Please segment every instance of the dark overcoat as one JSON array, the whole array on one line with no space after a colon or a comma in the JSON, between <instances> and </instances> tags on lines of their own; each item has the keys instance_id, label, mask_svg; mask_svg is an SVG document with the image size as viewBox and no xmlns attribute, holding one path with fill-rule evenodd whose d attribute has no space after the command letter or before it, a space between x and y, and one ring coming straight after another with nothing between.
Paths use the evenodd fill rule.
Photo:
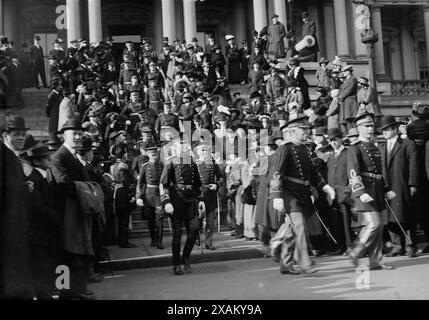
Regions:
<instances>
[{"instance_id":1,"label":"dark overcoat","mask_svg":"<svg viewBox=\"0 0 429 320\"><path fill-rule=\"evenodd\" d=\"M340 108L340 114L339 119L342 124L347 120L355 118L358 110L357 99L357 81L355 77L351 76L345 79L344 83L341 85L339 95L339 100L343 102Z\"/></svg>"}]
</instances>

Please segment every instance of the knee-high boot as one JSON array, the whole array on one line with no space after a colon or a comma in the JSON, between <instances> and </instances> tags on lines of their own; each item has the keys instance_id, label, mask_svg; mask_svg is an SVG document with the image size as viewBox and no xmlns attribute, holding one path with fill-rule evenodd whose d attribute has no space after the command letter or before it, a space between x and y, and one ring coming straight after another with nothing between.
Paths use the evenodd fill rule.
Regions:
<instances>
[{"instance_id":1,"label":"knee-high boot","mask_svg":"<svg viewBox=\"0 0 429 320\"><path fill-rule=\"evenodd\" d=\"M157 227L156 226L157 240L157 248L160 249L164 249L164 247L162 243L163 233L163 227L162 225Z\"/></svg>"}]
</instances>

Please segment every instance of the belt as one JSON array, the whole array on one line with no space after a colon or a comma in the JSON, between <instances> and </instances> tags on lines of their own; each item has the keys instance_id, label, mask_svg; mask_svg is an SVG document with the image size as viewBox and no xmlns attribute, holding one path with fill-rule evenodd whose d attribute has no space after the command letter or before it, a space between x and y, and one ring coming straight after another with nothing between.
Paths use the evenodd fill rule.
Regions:
<instances>
[{"instance_id":1,"label":"belt","mask_svg":"<svg viewBox=\"0 0 429 320\"><path fill-rule=\"evenodd\" d=\"M286 177L285 175L284 180L288 181L293 182L307 186L311 185L310 184L310 181L306 180L303 180L287 176Z\"/></svg>"},{"instance_id":2,"label":"belt","mask_svg":"<svg viewBox=\"0 0 429 320\"><path fill-rule=\"evenodd\" d=\"M158 189L159 187L159 185L150 184L146 184L146 187L149 188L154 188Z\"/></svg>"},{"instance_id":3,"label":"belt","mask_svg":"<svg viewBox=\"0 0 429 320\"><path fill-rule=\"evenodd\" d=\"M178 184L175 186L179 189L187 190L191 190L195 187L192 185Z\"/></svg>"},{"instance_id":4,"label":"belt","mask_svg":"<svg viewBox=\"0 0 429 320\"><path fill-rule=\"evenodd\" d=\"M368 172L361 172L360 175L363 176L371 178L378 180L382 180L383 178L384 177L380 174L376 174Z\"/></svg>"}]
</instances>

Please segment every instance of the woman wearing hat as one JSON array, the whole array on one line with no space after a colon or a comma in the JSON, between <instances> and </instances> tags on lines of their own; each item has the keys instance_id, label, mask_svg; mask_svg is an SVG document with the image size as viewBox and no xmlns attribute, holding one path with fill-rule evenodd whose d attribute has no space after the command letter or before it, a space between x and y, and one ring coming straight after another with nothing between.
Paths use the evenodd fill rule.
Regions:
<instances>
[{"instance_id":1,"label":"woman wearing hat","mask_svg":"<svg viewBox=\"0 0 429 320\"><path fill-rule=\"evenodd\" d=\"M225 47L225 51L227 60L228 72L228 83L235 84L243 82L243 76L241 68L241 59L240 52L235 42L235 37L232 35L226 35L225 38L228 44Z\"/></svg>"},{"instance_id":2,"label":"woman wearing hat","mask_svg":"<svg viewBox=\"0 0 429 320\"><path fill-rule=\"evenodd\" d=\"M327 67L329 60L324 57L321 57L319 61L319 66L317 69L315 77L317 82L317 86L325 88L328 92L329 88L329 85L330 71Z\"/></svg>"},{"instance_id":3,"label":"woman wearing hat","mask_svg":"<svg viewBox=\"0 0 429 320\"><path fill-rule=\"evenodd\" d=\"M377 117L381 117L382 115L380 108L378 104L376 93L374 89L370 86L368 78L364 77L360 77L358 80L358 85L359 89L357 93L357 101L359 108L358 113L366 112L373 113Z\"/></svg>"},{"instance_id":4,"label":"woman wearing hat","mask_svg":"<svg viewBox=\"0 0 429 320\"><path fill-rule=\"evenodd\" d=\"M213 52L211 56L211 63L215 69L217 67L221 76L224 76L225 74L225 69L224 67L226 63L225 57L221 51L221 47L219 44L215 44L213 48Z\"/></svg>"},{"instance_id":5,"label":"woman wearing hat","mask_svg":"<svg viewBox=\"0 0 429 320\"><path fill-rule=\"evenodd\" d=\"M287 74L288 81L289 80L295 80L296 82L296 86L299 87L302 93L303 97L303 107L305 110L310 108L311 106L309 94L308 90L309 86L308 82L307 81L304 76L305 70L303 67L301 67L299 62L297 58L290 58L288 61L288 65L290 69Z\"/></svg>"}]
</instances>

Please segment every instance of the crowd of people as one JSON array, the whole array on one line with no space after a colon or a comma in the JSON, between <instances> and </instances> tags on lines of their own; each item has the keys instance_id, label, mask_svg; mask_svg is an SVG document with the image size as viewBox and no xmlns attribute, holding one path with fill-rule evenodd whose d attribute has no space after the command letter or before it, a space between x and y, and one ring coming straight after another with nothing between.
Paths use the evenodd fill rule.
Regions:
<instances>
[{"instance_id":1,"label":"crowd of people","mask_svg":"<svg viewBox=\"0 0 429 320\"><path fill-rule=\"evenodd\" d=\"M326 254L348 254L356 265L359 257L369 254L371 268L390 269L381 260L381 254L417 256L417 225L429 239L429 220L424 199L429 189L429 107L415 104L409 117L398 119L381 113L376 96L367 78L353 76L353 67L335 59L319 58L316 76L318 97L310 98L309 87L299 55L287 58L284 68L280 65L286 54L281 44L286 34L274 14L273 23L261 32L254 31L251 45L244 42L238 49L233 35L226 35L227 45L223 50L211 36L203 49L195 37L191 43L163 38L163 49L159 54L144 37L139 45L127 40L121 55L114 52L111 38L89 45L85 39L71 39L69 48L64 48L62 39L56 39L49 54L51 90L47 98L46 115L49 119L48 140L39 141L29 134L23 117L7 114L2 117L0 186L1 222L0 294L5 297L50 299L54 290L55 266L67 265L71 273L70 287L60 291L60 298L93 299L87 288L88 281L101 281L99 261L107 257L106 246L116 244L123 249L134 247L129 238L131 212L140 209L150 231L151 246L163 250L163 221L168 218L173 224L172 255L175 275L191 272L190 257L194 244L216 250L216 220L232 229L232 236L260 242L270 249L268 255L280 263L280 272L291 274L316 271L310 256ZM2 36L0 54L2 104L7 105L16 95L7 90L16 57L6 36ZM27 52L33 58L33 86L47 85L39 36ZM183 224L188 234L182 255L180 251ZM250 90L230 92L232 82Z\"/></svg>"}]
</instances>

